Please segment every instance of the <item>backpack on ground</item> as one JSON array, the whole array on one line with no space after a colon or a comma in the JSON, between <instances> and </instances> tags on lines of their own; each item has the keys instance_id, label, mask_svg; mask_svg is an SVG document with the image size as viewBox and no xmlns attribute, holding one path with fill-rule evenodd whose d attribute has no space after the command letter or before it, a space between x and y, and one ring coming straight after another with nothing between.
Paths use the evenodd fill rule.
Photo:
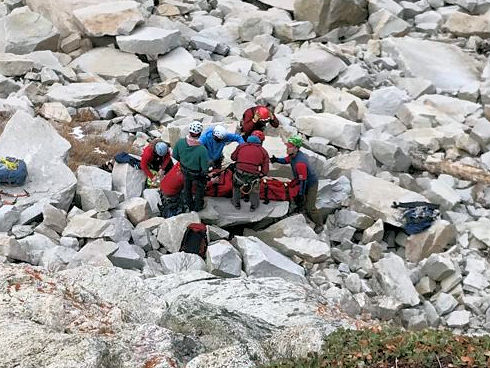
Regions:
<instances>
[{"instance_id":1,"label":"backpack on ground","mask_svg":"<svg viewBox=\"0 0 490 368\"><path fill-rule=\"evenodd\" d=\"M114 158L117 163L124 164L126 163L131 165L132 166L137 169L140 169L140 160L138 159L126 152L121 152L117 154L116 154Z\"/></svg>"},{"instance_id":2,"label":"backpack on ground","mask_svg":"<svg viewBox=\"0 0 490 368\"><path fill-rule=\"evenodd\" d=\"M394 208L399 208L404 209L402 214L403 228L408 235L416 234L422 232L430 227L440 214L438 205L426 202L416 201L418 202L406 202L404 203L394 202L392 206Z\"/></svg>"},{"instance_id":3,"label":"backpack on ground","mask_svg":"<svg viewBox=\"0 0 490 368\"><path fill-rule=\"evenodd\" d=\"M20 186L24 184L26 180L27 176L27 166L23 160L10 157L0 157L0 184L7 185Z\"/></svg>"},{"instance_id":4,"label":"backpack on ground","mask_svg":"<svg viewBox=\"0 0 490 368\"><path fill-rule=\"evenodd\" d=\"M190 223L187 227L182 240L180 250L182 252L198 254L201 258L205 259L208 245L207 228L205 224L199 223Z\"/></svg>"},{"instance_id":5,"label":"backpack on ground","mask_svg":"<svg viewBox=\"0 0 490 368\"><path fill-rule=\"evenodd\" d=\"M264 201L265 205L271 201L292 201L298 194L300 189L298 180L293 180L285 182L277 179L269 178L262 178L260 184L260 198Z\"/></svg>"}]
</instances>

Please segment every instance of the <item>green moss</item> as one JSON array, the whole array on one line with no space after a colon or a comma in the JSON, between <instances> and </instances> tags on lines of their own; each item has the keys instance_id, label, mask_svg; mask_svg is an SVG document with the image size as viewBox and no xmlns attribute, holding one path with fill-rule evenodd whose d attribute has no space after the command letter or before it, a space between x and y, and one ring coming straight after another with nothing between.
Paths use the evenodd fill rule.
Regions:
<instances>
[{"instance_id":1,"label":"green moss","mask_svg":"<svg viewBox=\"0 0 490 368\"><path fill-rule=\"evenodd\" d=\"M364 367L382 368L387 367L409 368L428 367L490 367L490 336L470 337L453 335L450 331L428 329L423 331L413 332L391 327L383 328L380 327L362 330L350 330L340 329L328 336L325 342L322 354L315 354L305 359L277 362L264 368L306 368L329 367L355 368Z\"/></svg>"}]
</instances>

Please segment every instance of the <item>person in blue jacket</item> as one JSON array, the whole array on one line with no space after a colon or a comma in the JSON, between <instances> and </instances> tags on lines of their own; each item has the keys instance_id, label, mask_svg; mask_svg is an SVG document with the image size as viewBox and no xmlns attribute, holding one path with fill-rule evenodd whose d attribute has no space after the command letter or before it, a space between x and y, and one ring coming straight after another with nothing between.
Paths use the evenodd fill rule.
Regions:
<instances>
[{"instance_id":1,"label":"person in blue jacket","mask_svg":"<svg viewBox=\"0 0 490 368\"><path fill-rule=\"evenodd\" d=\"M223 150L226 145L232 142L237 142L241 144L245 143L241 135L227 132L226 128L220 125L218 125L213 128L208 128L199 139L200 143L205 146L207 150L211 166L215 169L220 169L222 165L223 159Z\"/></svg>"}]
</instances>

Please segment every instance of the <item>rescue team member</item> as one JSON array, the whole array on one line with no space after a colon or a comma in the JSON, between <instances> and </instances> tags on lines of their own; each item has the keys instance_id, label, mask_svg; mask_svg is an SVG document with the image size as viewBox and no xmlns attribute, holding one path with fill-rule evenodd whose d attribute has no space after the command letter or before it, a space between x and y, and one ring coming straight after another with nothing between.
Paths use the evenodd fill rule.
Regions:
<instances>
[{"instance_id":1,"label":"rescue team member","mask_svg":"<svg viewBox=\"0 0 490 368\"><path fill-rule=\"evenodd\" d=\"M184 178L180 166L180 162L177 162L167 174L162 179L160 183L160 190L161 204L159 208L162 218L169 218L185 212L184 202L182 196L182 189L184 185Z\"/></svg>"},{"instance_id":2,"label":"rescue team member","mask_svg":"<svg viewBox=\"0 0 490 368\"><path fill-rule=\"evenodd\" d=\"M158 187L160 178L167 173L173 166L169 148L166 143L158 140L155 140L147 145L144 149L141 158L140 167L147 177L147 185L150 187Z\"/></svg>"},{"instance_id":3,"label":"rescue team member","mask_svg":"<svg viewBox=\"0 0 490 368\"><path fill-rule=\"evenodd\" d=\"M238 146L231 156L231 159L236 162L236 168L233 177L233 190L232 203L237 210L241 208L240 200L242 194L249 194L251 203L250 208L251 212L255 211L258 207L260 203L260 178L267 175L269 171L269 157L267 151L262 147L260 138L255 135L250 135L247 140L247 143Z\"/></svg>"},{"instance_id":4,"label":"rescue team member","mask_svg":"<svg viewBox=\"0 0 490 368\"><path fill-rule=\"evenodd\" d=\"M224 147L228 144L232 142L236 142L243 145L244 141L243 138L238 134L234 134L227 132L226 128L220 125L218 125L213 128L207 129L202 135L199 140L202 145L206 148L209 157L210 165L214 169L221 169L223 160L224 159L223 152Z\"/></svg>"},{"instance_id":5,"label":"rescue team member","mask_svg":"<svg viewBox=\"0 0 490 368\"><path fill-rule=\"evenodd\" d=\"M316 207L316 200L318 189L318 179L306 156L300 149L303 145L303 141L301 137L296 135L289 138L286 144L288 157L282 158L271 157L271 163L277 162L281 164L291 164L293 174L295 179L299 181L300 187L300 191L296 199L299 213L305 211L310 218L315 224L314 230L318 235L323 229L323 221L321 213Z\"/></svg>"},{"instance_id":6,"label":"rescue team member","mask_svg":"<svg viewBox=\"0 0 490 368\"><path fill-rule=\"evenodd\" d=\"M253 131L258 130L263 131L268 123L275 128L279 127L279 122L275 115L265 106L259 105L245 110L242 121L240 126L240 130L245 140L250 136Z\"/></svg>"},{"instance_id":7,"label":"rescue team member","mask_svg":"<svg viewBox=\"0 0 490 368\"><path fill-rule=\"evenodd\" d=\"M208 166L208 154L206 148L200 143L199 138L203 129L203 125L200 121L195 121L190 124L189 131L189 135L185 138L179 139L173 150L173 157L180 162L182 172L184 175L184 199L190 211L201 211L204 207L204 199L205 187L207 179ZM194 183L196 186L196 192L194 197L192 191Z\"/></svg>"}]
</instances>

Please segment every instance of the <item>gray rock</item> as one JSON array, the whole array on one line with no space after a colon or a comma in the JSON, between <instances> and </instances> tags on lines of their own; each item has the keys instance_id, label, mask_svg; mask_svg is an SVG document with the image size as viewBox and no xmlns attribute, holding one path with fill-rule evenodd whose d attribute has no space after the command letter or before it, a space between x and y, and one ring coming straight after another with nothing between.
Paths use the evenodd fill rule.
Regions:
<instances>
[{"instance_id":1,"label":"gray rock","mask_svg":"<svg viewBox=\"0 0 490 368\"><path fill-rule=\"evenodd\" d=\"M49 249L57 246L50 238L40 234L35 234L19 240L16 245L15 243L10 245L10 249L7 255L10 258L21 261L29 263L33 265L38 265L44 252Z\"/></svg>"},{"instance_id":2,"label":"gray rock","mask_svg":"<svg viewBox=\"0 0 490 368\"><path fill-rule=\"evenodd\" d=\"M369 0L368 8L369 10L370 15L371 14L383 9L388 11L397 16L400 16L403 10L403 7L393 0Z\"/></svg>"},{"instance_id":3,"label":"gray rock","mask_svg":"<svg viewBox=\"0 0 490 368\"><path fill-rule=\"evenodd\" d=\"M11 230L12 235L17 239L20 239L30 235L33 234L34 230L32 226L26 225L14 225Z\"/></svg>"},{"instance_id":4,"label":"gray rock","mask_svg":"<svg viewBox=\"0 0 490 368\"><path fill-rule=\"evenodd\" d=\"M66 226L67 222L66 217L67 216L66 212L55 207L49 204L45 204L43 210L43 224L49 228L53 229L55 231L59 234L61 234Z\"/></svg>"},{"instance_id":5,"label":"gray rock","mask_svg":"<svg viewBox=\"0 0 490 368\"><path fill-rule=\"evenodd\" d=\"M0 53L0 74L6 77L11 77L22 76L31 70L34 66L34 61L26 57L21 55L17 55L10 53Z\"/></svg>"},{"instance_id":6,"label":"gray rock","mask_svg":"<svg viewBox=\"0 0 490 368\"><path fill-rule=\"evenodd\" d=\"M473 272L469 272L467 276L464 278L463 283L463 289L467 291L474 292L476 292L485 289L489 286L489 282L487 278L483 275L480 273Z\"/></svg>"},{"instance_id":7,"label":"gray rock","mask_svg":"<svg viewBox=\"0 0 490 368\"><path fill-rule=\"evenodd\" d=\"M189 213L183 214L176 216L163 220L161 224L158 228L158 235L157 239L160 244L163 245L166 250L172 253L178 252L185 232L188 225L192 223L197 223L201 222L200 217L196 212Z\"/></svg>"},{"instance_id":8,"label":"gray rock","mask_svg":"<svg viewBox=\"0 0 490 368\"><path fill-rule=\"evenodd\" d=\"M191 76L191 72L197 65L197 63L193 56L183 47L179 47L158 58L157 67L160 78L163 81L169 80L176 77L183 81L187 81Z\"/></svg>"},{"instance_id":9,"label":"gray rock","mask_svg":"<svg viewBox=\"0 0 490 368\"><path fill-rule=\"evenodd\" d=\"M131 84L135 84L142 88L148 86L149 69L149 65L141 61L137 56L108 47L92 49L73 60L70 66L83 71L96 74L105 79L110 80L115 79L122 85L127 86Z\"/></svg>"},{"instance_id":10,"label":"gray rock","mask_svg":"<svg viewBox=\"0 0 490 368\"><path fill-rule=\"evenodd\" d=\"M172 91L172 96L177 103L185 102L192 103L197 103L206 100L207 96L205 89L202 87L199 88L187 83L183 82L178 82L174 89Z\"/></svg>"},{"instance_id":11,"label":"gray rock","mask_svg":"<svg viewBox=\"0 0 490 368\"><path fill-rule=\"evenodd\" d=\"M407 172L411 165L411 159L402 147L398 141L392 140L372 140L370 143L373 155L376 159L378 161L384 165L389 171Z\"/></svg>"},{"instance_id":12,"label":"gray rock","mask_svg":"<svg viewBox=\"0 0 490 368\"><path fill-rule=\"evenodd\" d=\"M413 262L417 262L431 255L432 254L441 252L454 242L456 238L456 232L454 226L444 220L436 220L429 229L421 233L409 236L405 244L405 256L408 261Z\"/></svg>"},{"instance_id":13,"label":"gray rock","mask_svg":"<svg viewBox=\"0 0 490 368\"><path fill-rule=\"evenodd\" d=\"M369 106L369 113L374 114L383 115L394 116L397 112L402 104L409 101L410 99L407 93L401 90L396 87L384 87L386 88L377 89L371 93L370 98L368 102Z\"/></svg>"},{"instance_id":14,"label":"gray rock","mask_svg":"<svg viewBox=\"0 0 490 368\"><path fill-rule=\"evenodd\" d=\"M113 85L106 83L91 82L89 83L72 83L65 86L59 85L55 85L51 87L47 94L47 96L50 101L61 102L63 105L71 107L98 106L109 101L116 96L119 92Z\"/></svg>"},{"instance_id":15,"label":"gray rock","mask_svg":"<svg viewBox=\"0 0 490 368\"><path fill-rule=\"evenodd\" d=\"M424 197L414 192L409 191L389 182L354 169L351 174L352 194L353 202L351 207L355 210L376 219L381 219L385 222L395 226L401 226L398 210L391 208L393 202L428 201ZM371 188L376 188L375 192Z\"/></svg>"},{"instance_id":16,"label":"gray rock","mask_svg":"<svg viewBox=\"0 0 490 368\"><path fill-rule=\"evenodd\" d=\"M289 86L287 82L283 82L281 83L267 84L263 86L260 94L258 98L263 101L268 105L277 106L281 102L287 99L289 94Z\"/></svg>"},{"instance_id":17,"label":"gray rock","mask_svg":"<svg viewBox=\"0 0 490 368\"><path fill-rule=\"evenodd\" d=\"M69 143L58 134L51 124L41 118L34 119L28 114L19 110L8 122L0 138L0 156L11 156L23 159L26 163L28 172L28 179L22 188L31 193L30 197L18 199L17 203L26 206L43 200L51 203L58 208L67 210L71 204L75 193L76 179L73 173L66 165L66 161L70 147ZM0 186L0 189L9 190L9 188Z\"/></svg>"},{"instance_id":18,"label":"gray rock","mask_svg":"<svg viewBox=\"0 0 490 368\"><path fill-rule=\"evenodd\" d=\"M166 30L161 28L151 27L146 27L146 26L137 29L129 35L117 36L116 41L119 47L122 51L135 54L156 55L163 55L179 46L181 42L181 35L179 30Z\"/></svg>"},{"instance_id":19,"label":"gray rock","mask_svg":"<svg viewBox=\"0 0 490 368\"><path fill-rule=\"evenodd\" d=\"M106 2L77 9L73 11L73 15L77 23L88 37L115 36L130 33L137 24L141 23L144 19L139 9L139 5L136 1L132 1L124 0L126 1Z\"/></svg>"},{"instance_id":20,"label":"gray rock","mask_svg":"<svg viewBox=\"0 0 490 368\"><path fill-rule=\"evenodd\" d=\"M399 18L387 10L382 9L371 14L368 20L371 27L374 35L380 38L385 38L391 36L399 37L405 35L409 32L411 27L409 23Z\"/></svg>"},{"instance_id":21,"label":"gray rock","mask_svg":"<svg viewBox=\"0 0 490 368\"><path fill-rule=\"evenodd\" d=\"M241 23L239 27L239 34L240 38L244 41L252 41L255 36L262 35L268 35L272 34L273 30L273 26L268 20L261 17L255 17L251 16L253 17L248 17L244 19Z\"/></svg>"},{"instance_id":22,"label":"gray rock","mask_svg":"<svg viewBox=\"0 0 490 368\"><path fill-rule=\"evenodd\" d=\"M0 207L0 232L7 232L11 230L14 224L18 222L20 218L20 214L19 210L15 207L11 205L4 205Z\"/></svg>"},{"instance_id":23,"label":"gray rock","mask_svg":"<svg viewBox=\"0 0 490 368\"><path fill-rule=\"evenodd\" d=\"M248 276L255 277L280 277L293 282L305 282L304 269L293 262L286 257L277 252L257 238L253 237L236 237L237 247L242 255L244 269Z\"/></svg>"},{"instance_id":24,"label":"gray rock","mask_svg":"<svg viewBox=\"0 0 490 368\"><path fill-rule=\"evenodd\" d=\"M335 180L319 180L319 188L316 203L317 208L321 208L329 210L333 210L341 207L343 202L347 200L350 196L351 192L351 188L350 181L347 177L343 176Z\"/></svg>"},{"instance_id":25,"label":"gray rock","mask_svg":"<svg viewBox=\"0 0 490 368\"><path fill-rule=\"evenodd\" d=\"M138 197L131 197L120 204L119 207L120 209L124 209L127 217L135 227L139 223L144 221L150 218L150 213L151 209L146 199Z\"/></svg>"},{"instance_id":26,"label":"gray rock","mask_svg":"<svg viewBox=\"0 0 490 368\"><path fill-rule=\"evenodd\" d=\"M247 207L241 210L235 210L228 198L221 198L209 197L206 199L207 205L199 214L202 220L207 223L216 225L220 227L239 225L254 223L269 219L276 219L284 217L288 213L289 203L287 202L271 202L267 205L260 205L254 213L249 212Z\"/></svg>"},{"instance_id":27,"label":"gray rock","mask_svg":"<svg viewBox=\"0 0 490 368\"><path fill-rule=\"evenodd\" d=\"M109 221L105 220L100 220L88 217L84 215L77 215L69 218L67 225L63 231L62 236L74 237L83 238L95 238L110 237L114 235L114 227Z\"/></svg>"},{"instance_id":28,"label":"gray rock","mask_svg":"<svg viewBox=\"0 0 490 368\"><path fill-rule=\"evenodd\" d=\"M316 136L328 139L332 145L351 150L354 150L360 137L361 125L338 116L327 113L314 114L316 115L300 117L296 122L296 126L301 133L311 136Z\"/></svg>"},{"instance_id":29,"label":"gray rock","mask_svg":"<svg viewBox=\"0 0 490 368\"><path fill-rule=\"evenodd\" d=\"M429 294L433 294L436 289L436 282L432 279L426 276L423 276L419 281L416 286L416 289L419 294L425 296Z\"/></svg>"},{"instance_id":30,"label":"gray rock","mask_svg":"<svg viewBox=\"0 0 490 368\"><path fill-rule=\"evenodd\" d=\"M195 254L181 252L177 252L177 253L162 255L160 259L164 274L176 273L195 270L200 271L206 271L206 263L199 255Z\"/></svg>"},{"instance_id":31,"label":"gray rock","mask_svg":"<svg viewBox=\"0 0 490 368\"><path fill-rule=\"evenodd\" d=\"M318 239L318 235L313 230L306 222L306 218L302 215L298 214L293 216L288 217L272 225L265 229L253 234L255 236L269 245L275 247L279 247L280 245L276 243L276 239L287 237L292 238L300 235L304 238L314 239Z\"/></svg>"},{"instance_id":32,"label":"gray rock","mask_svg":"<svg viewBox=\"0 0 490 368\"><path fill-rule=\"evenodd\" d=\"M58 271L66 269L68 265L74 258L77 253L76 250L69 248L61 246L55 246L55 247L47 249L43 252L42 256L38 264L50 271Z\"/></svg>"},{"instance_id":33,"label":"gray rock","mask_svg":"<svg viewBox=\"0 0 490 368\"><path fill-rule=\"evenodd\" d=\"M412 306L418 305L420 302L418 294L414 286L411 281L403 260L398 256L392 253L379 261L374 265L376 278L380 283L385 293L394 298L405 305Z\"/></svg>"},{"instance_id":34,"label":"gray rock","mask_svg":"<svg viewBox=\"0 0 490 368\"><path fill-rule=\"evenodd\" d=\"M314 31L314 26L311 22L307 21L295 21L291 22L278 23L274 25L274 33L276 37L277 37L285 42L292 42L297 41L308 40L313 38L317 35Z\"/></svg>"},{"instance_id":35,"label":"gray rock","mask_svg":"<svg viewBox=\"0 0 490 368\"><path fill-rule=\"evenodd\" d=\"M345 1L339 0L317 1L300 0L294 2L294 13L295 19L300 20L311 21L315 26L317 34L322 35L333 29L341 26L354 25L360 24L366 20L368 13L367 6L367 2L363 0L349 0Z\"/></svg>"},{"instance_id":36,"label":"gray rock","mask_svg":"<svg viewBox=\"0 0 490 368\"><path fill-rule=\"evenodd\" d=\"M145 185L146 179L145 175L142 171L135 168L128 164L121 164L115 163L112 173L112 186L114 190L123 193L125 199L127 200L136 197L140 197L143 191Z\"/></svg>"},{"instance_id":37,"label":"gray rock","mask_svg":"<svg viewBox=\"0 0 490 368\"><path fill-rule=\"evenodd\" d=\"M77 252L79 249L79 243L77 239L72 237L61 237L59 241L60 245L61 246L76 250Z\"/></svg>"},{"instance_id":38,"label":"gray rock","mask_svg":"<svg viewBox=\"0 0 490 368\"><path fill-rule=\"evenodd\" d=\"M32 11L27 7L21 7L13 10L3 21L4 30L0 36L0 52L6 52L16 54L27 54L33 51L40 50L51 50L56 51L60 34L50 21L41 15Z\"/></svg>"},{"instance_id":39,"label":"gray rock","mask_svg":"<svg viewBox=\"0 0 490 368\"><path fill-rule=\"evenodd\" d=\"M439 254L432 254L425 262L423 267L422 272L433 280L437 281L441 281L455 273L456 269L452 261L446 256Z\"/></svg>"},{"instance_id":40,"label":"gray rock","mask_svg":"<svg viewBox=\"0 0 490 368\"><path fill-rule=\"evenodd\" d=\"M326 260L330 257L330 244L327 242L309 238L302 237L300 232L300 236L292 237L288 237L274 238L274 243L273 247L281 253L289 257L295 256L312 263L320 263Z\"/></svg>"},{"instance_id":41,"label":"gray rock","mask_svg":"<svg viewBox=\"0 0 490 368\"><path fill-rule=\"evenodd\" d=\"M384 232L384 226L383 221L379 218L373 225L363 231L362 242L363 244L367 244L373 242L380 242L383 240Z\"/></svg>"},{"instance_id":42,"label":"gray rock","mask_svg":"<svg viewBox=\"0 0 490 368\"><path fill-rule=\"evenodd\" d=\"M208 271L212 274L222 277L238 277L241 275L242 267L242 261L239 253L230 243L225 240L220 240L209 245L206 254L206 263Z\"/></svg>"},{"instance_id":43,"label":"gray rock","mask_svg":"<svg viewBox=\"0 0 490 368\"><path fill-rule=\"evenodd\" d=\"M146 90L141 90L129 95L126 99L126 103L129 108L152 120L159 121L165 117L165 113L167 109L167 104L162 100L156 96L150 93Z\"/></svg>"},{"instance_id":44,"label":"gray rock","mask_svg":"<svg viewBox=\"0 0 490 368\"><path fill-rule=\"evenodd\" d=\"M124 241L122 242L118 242L117 245L118 249L108 257L113 264L118 267L128 269L143 269L143 260L146 253L139 247Z\"/></svg>"},{"instance_id":45,"label":"gray rock","mask_svg":"<svg viewBox=\"0 0 490 368\"><path fill-rule=\"evenodd\" d=\"M7 98L11 93L16 92L21 88L20 84L14 81L13 79L0 75L0 98Z\"/></svg>"},{"instance_id":46,"label":"gray rock","mask_svg":"<svg viewBox=\"0 0 490 368\"><path fill-rule=\"evenodd\" d=\"M401 317L404 327L410 330L422 330L428 327L428 325L425 314L422 310L416 309L405 309L401 311Z\"/></svg>"},{"instance_id":47,"label":"gray rock","mask_svg":"<svg viewBox=\"0 0 490 368\"><path fill-rule=\"evenodd\" d=\"M463 328L467 326L470 322L471 312L464 310L460 311L455 311L449 314L446 320L447 326L451 328Z\"/></svg>"},{"instance_id":48,"label":"gray rock","mask_svg":"<svg viewBox=\"0 0 490 368\"><path fill-rule=\"evenodd\" d=\"M430 180L428 183L428 187L424 190L423 194L433 203L439 204L443 209L450 210L458 203L461 201L460 195L452 188L443 181L439 179L434 180Z\"/></svg>"},{"instance_id":49,"label":"gray rock","mask_svg":"<svg viewBox=\"0 0 490 368\"><path fill-rule=\"evenodd\" d=\"M451 312L455 309L458 304L457 300L451 295L446 293L441 292L437 295L435 299L434 306L437 312L440 316L442 316Z\"/></svg>"},{"instance_id":50,"label":"gray rock","mask_svg":"<svg viewBox=\"0 0 490 368\"><path fill-rule=\"evenodd\" d=\"M450 92L457 92L462 87L468 84L478 81L479 77L478 67L476 61L456 46L444 43L417 39L408 37L402 38L391 38L383 40L382 47L383 51L397 60L402 69L412 76L419 77L432 81L435 86L443 91ZM450 75L443 71L445 67L453 71Z\"/></svg>"},{"instance_id":51,"label":"gray rock","mask_svg":"<svg viewBox=\"0 0 490 368\"><path fill-rule=\"evenodd\" d=\"M304 73L314 82L329 82L339 75L343 71L347 68L345 64L340 58L331 54L327 51L320 47L308 47L310 48L303 47L292 55L291 64L293 74Z\"/></svg>"},{"instance_id":52,"label":"gray rock","mask_svg":"<svg viewBox=\"0 0 490 368\"><path fill-rule=\"evenodd\" d=\"M467 14L460 12L453 12L448 18L443 28L456 36L463 37L478 36L484 38L490 37L490 27L488 21L488 15L480 15L475 16Z\"/></svg>"}]
</instances>

